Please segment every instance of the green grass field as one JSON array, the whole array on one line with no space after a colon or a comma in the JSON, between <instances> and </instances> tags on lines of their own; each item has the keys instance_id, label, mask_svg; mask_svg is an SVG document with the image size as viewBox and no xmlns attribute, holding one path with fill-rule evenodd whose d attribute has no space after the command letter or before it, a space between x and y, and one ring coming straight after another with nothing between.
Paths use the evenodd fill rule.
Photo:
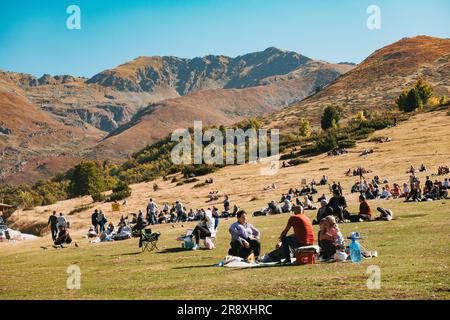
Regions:
<instances>
[{"instance_id":1,"label":"green grass field","mask_svg":"<svg viewBox=\"0 0 450 320\"><path fill-rule=\"evenodd\" d=\"M369 250L376 250L380 256L358 263L321 263L305 266L283 266L240 270L212 266L224 258L228 250L229 240L228 225L235 220L220 220L218 237L216 241L217 248L213 250L179 251L180 243L175 240L188 226L172 228L168 226L157 226L163 235L159 243L160 252L141 253L137 239L110 243L90 244L79 236L74 239L81 244L77 249L73 244L67 249L40 249L41 244L49 244L48 238L19 244L3 244L0 248L0 299L7 299L324 299L450 299L450 208L448 200L423 203L403 203L399 200L371 202L373 208L380 205L394 209L395 221L342 224L341 229L346 236L352 231L359 231L365 238L361 243ZM282 215L249 219L262 233L263 252L271 251L289 216ZM81 290L66 290L67 267L75 264L81 268ZM381 289L369 290L366 285L369 275L365 273L371 264L381 267ZM307 216L314 217L316 212L309 211ZM356 206L349 208L355 212Z\"/></svg>"}]
</instances>

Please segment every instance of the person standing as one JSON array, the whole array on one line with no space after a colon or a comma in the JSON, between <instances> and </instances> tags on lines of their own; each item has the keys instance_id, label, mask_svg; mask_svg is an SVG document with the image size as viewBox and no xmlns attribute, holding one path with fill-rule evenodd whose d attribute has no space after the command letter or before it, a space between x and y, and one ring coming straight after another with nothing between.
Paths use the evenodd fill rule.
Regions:
<instances>
[{"instance_id":1,"label":"person standing","mask_svg":"<svg viewBox=\"0 0 450 320\"><path fill-rule=\"evenodd\" d=\"M156 203L152 200L154 199L150 199L148 204L147 207L147 215L148 223L152 225L156 224L157 223L157 219L156 212L158 207Z\"/></svg>"},{"instance_id":2,"label":"person standing","mask_svg":"<svg viewBox=\"0 0 450 320\"><path fill-rule=\"evenodd\" d=\"M227 212L229 212L230 208L230 204L231 206L230 201L228 195L225 195L225 198L223 203L224 207L224 211Z\"/></svg>"},{"instance_id":3,"label":"person standing","mask_svg":"<svg viewBox=\"0 0 450 320\"><path fill-rule=\"evenodd\" d=\"M176 201L175 205L175 209L177 216L176 221L178 222L182 221L182 218L185 212L184 206L183 205L180 201Z\"/></svg>"},{"instance_id":4,"label":"person standing","mask_svg":"<svg viewBox=\"0 0 450 320\"><path fill-rule=\"evenodd\" d=\"M308 217L304 213L304 208L300 206L296 206L293 208L294 214L289 219L285 228L282 232L279 239L281 241L281 245L283 252L283 256L285 259L285 263L291 263L291 248L294 249L305 246L313 245L315 240L314 232L312 224ZM295 234L287 236L287 234L292 227Z\"/></svg>"},{"instance_id":5,"label":"person standing","mask_svg":"<svg viewBox=\"0 0 450 320\"><path fill-rule=\"evenodd\" d=\"M56 215L56 211L53 211L53 214L49 217L48 222L49 227L50 225L52 240L54 241L56 240L58 233L58 229L57 224L58 226L58 219Z\"/></svg>"},{"instance_id":6,"label":"person standing","mask_svg":"<svg viewBox=\"0 0 450 320\"><path fill-rule=\"evenodd\" d=\"M65 229L66 225L66 218L64 217L62 211L59 216L57 218L57 228L59 229L61 227Z\"/></svg>"},{"instance_id":7,"label":"person standing","mask_svg":"<svg viewBox=\"0 0 450 320\"><path fill-rule=\"evenodd\" d=\"M98 214L98 209L95 209L93 214L91 216L91 223L94 228L96 233L98 234L98 227L99 225L97 220Z\"/></svg>"},{"instance_id":8,"label":"person standing","mask_svg":"<svg viewBox=\"0 0 450 320\"><path fill-rule=\"evenodd\" d=\"M105 228L105 223L107 222L103 213L101 209L98 213L97 217L97 221L99 228L99 232L104 232Z\"/></svg>"}]
</instances>

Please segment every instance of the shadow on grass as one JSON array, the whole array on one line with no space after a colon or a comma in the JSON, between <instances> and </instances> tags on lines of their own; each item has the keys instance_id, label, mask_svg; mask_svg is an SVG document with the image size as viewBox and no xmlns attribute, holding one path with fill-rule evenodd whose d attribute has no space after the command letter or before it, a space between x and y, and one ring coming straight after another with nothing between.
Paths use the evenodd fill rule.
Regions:
<instances>
[{"instance_id":1,"label":"shadow on grass","mask_svg":"<svg viewBox=\"0 0 450 320\"><path fill-rule=\"evenodd\" d=\"M174 247L176 248L169 248L162 250L156 252L159 254L172 253L176 253L186 251L190 251L184 248L178 247Z\"/></svg>"},{"instance_id":2,"label":"shadow on grass","mask_svg":"<svg viewBox=\"0 0 450 320\"><path fill-rule=\"evenodd\" d=\"M143 251L136 251L138 252L133 252L118 254L112 255L112 257L119 256L125 256L138 255L144 253Z\"/></svg>"}]
</instances>

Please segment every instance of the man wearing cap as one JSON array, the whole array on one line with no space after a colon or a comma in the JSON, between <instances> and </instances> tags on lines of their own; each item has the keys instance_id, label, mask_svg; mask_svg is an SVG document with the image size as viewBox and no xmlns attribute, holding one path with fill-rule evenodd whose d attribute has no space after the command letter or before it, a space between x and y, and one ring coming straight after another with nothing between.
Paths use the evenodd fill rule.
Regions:
<instances>
[{"instance_id":1,"label":"man wearing cap","mask_svg":"<svg viewBox=\"0 0 450 320\"><path fill-rule=\"evenodd\" d=\"M310 220L304 213L303 207L299 206L295 206L293 209L294 215L291 216L288 221L286 227L282 232L280 236L281 245L283 252L283 256L286 260L285 259L285 263L290 263L291 259L291 249L295 249L299 247L313 245L315 240L314 232L312 224ZM292 227L295 234L287 236L287 234Z\"/></svg>"}]
</instances>

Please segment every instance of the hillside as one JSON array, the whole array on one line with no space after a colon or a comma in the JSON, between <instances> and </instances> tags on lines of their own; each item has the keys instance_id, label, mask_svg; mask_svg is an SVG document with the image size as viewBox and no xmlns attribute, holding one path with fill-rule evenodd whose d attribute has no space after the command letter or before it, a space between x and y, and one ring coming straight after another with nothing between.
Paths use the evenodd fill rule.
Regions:
<instances>
[{"instance_id":1,"label":"hillside","mask_svg":"<svg viewBox=\"0 0 450 320\"><path fill-rule=\"evenodd\" d=\"M424 36L418 36L413 38L405 38L393 44L387 46L376 51L351 71L340 77L332 84L312 97L283 109L279 112L270 115L265 118L265 123L271 127L283 128L287 130L293 125L297 126L299 117L304 117L310 120L317 126L322 111L327 105L341 105L348 116L353 116L358 110L367 109L372 111L379 110L384 110L394 107L395 100L403 89L410 86L421 77L433 85L436 96L445 95L450 96L450 39L443 39Z\"/></svg>"},{"instance_id":2,"label":"hillside","mask_svg":"<svg viewBox=\"0 0 450 320\"><path fill-rule=\"evenodd\" d=\"M78 128L65 126L30 102L21 88L0 79L0 110L1 114L0 121L0 181L7 178L12 182L33 181L43 176L63 170L81 160L72 152L75 147L81 149L93 144L101 137L100 132L93 128Z\"/></svg>"},{"instance_id":3,"label":"hillside","mask_svg":"<svg viewBox=\"0 0 450 320\"><path fill-rule=\"evenodd\" d=\"M270 176L260 175L261 165L249 164L225 167L214 173L199 178L200 182L208 178L214 178L214 184L193 189L195 183L178 186L169 180L165 181L160 178L154 181L132 185L132 196L128 199L123 213L129 214L145 207L149 198L154 198L160 203L181 200L187 208L199 208L215 205L222 208L222 200L206 203L209 190L219 190L221 196L228 194L231 200L250 212L258 210L272 200L277 199L291 187L298 187L301 179L319 181L322 175L328 175L331 181L340 181L349 195L350 186L359 178L345 176L345 171L362 166L374 172L369 176L378 175L381 179L388 178L390 182L406 182L407 176L406 172L412 164L417 167L424 162L429 171L420 175L436 173L438 165L447 165L450 154L450 139L441 139L446 135L450 120L447 111L434 111L418 114L394 127L378 131L362 141L346 155L331 157L324 154L307 158L310 162L293 167L280 169L276 175ZM19 225L30 223L45 223L48 213L54 210L68 213L74 209L92 202L90 196L58 202L54 205L39 207L25 211L19 210L11 217L18 220ZM90 210L74 214L70 217L75 229L81 228L86 229L89 225ZM101 209L108 215L118 215L111 213L111 203L94 203L94 207ZM392 142L380 144L369 140L375 136L391 136ZM276 183L279 190L263 191L271 183ZM361 151L373 148L374 153L361 157ZM328 193L328 187L321 187L318 192ZM161 190L153 191L154 183L158 184ZM352 194L350 198L355 203L357 195ZM418 144L423 152L418 153Z\"/></svg>"},{"instance_id":4,"label":"hillside","mask_svg":"<svg viewBox=\"0 0 450 320\"><path fill-rule=\"evenodd\" d=\"M219 89L198 91L178 98L168 99L158 103L151 104L139 112L131 121L111 132L94 150L101 150L102 154L109 154L112 158L119 152L130 153L144 147L148 144L168 135L175 129L192 127L194 120L201 120L204 126L219 125L230 125L248 118L252 118L280 110L290 104L301 100L315 92L316 87L325 87L349 69L349 65L340 65L314 61L306 64L302 69L296 70L286 75L269 77L265 79L263 85L244 89Z\"/></svg>"}]
</instances>

